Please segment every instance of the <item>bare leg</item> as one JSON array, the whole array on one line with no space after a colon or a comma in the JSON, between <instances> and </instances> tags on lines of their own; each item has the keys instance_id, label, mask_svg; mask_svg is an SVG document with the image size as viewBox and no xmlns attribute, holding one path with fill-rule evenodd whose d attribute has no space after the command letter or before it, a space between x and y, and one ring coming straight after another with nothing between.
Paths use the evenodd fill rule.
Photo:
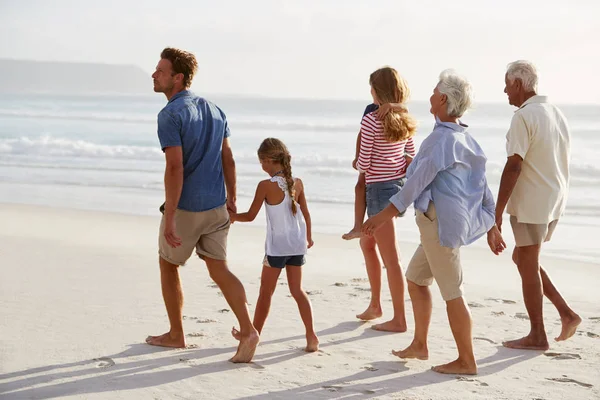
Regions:
<instances>
[{"instance_id":1,"label":"bare leg","mask_svg":"<svg viewBox=\"0 0 600 400\"><path fill-rule=\"evenodd\" d=\"M462 296L458 298L446 302L449 322L458 350L458 359L447 364L437 366L432 368L436 372L446 374L458 374L473 375L477 374L477 366L473 352L472 333L472 322L469 309Z\"/></svg>"},{"instance_id":2,"label":"bare leg","mask_svg":"<svg viewBox=\"0 0 600 400\"><path fill-rule=\"evenodd\" d=\"M393 319L381 324L374 325L373 329L382 331L395 332L406 332L407 328L405 315L404 294L404 276L399 261L399 253L396 240L394 221L388 221L377 230L375 234L375 239L383 260L387 273L394 311Z\"/></svg>"},{"instance_id":3,"label":"bare leg","mask_svg":"<svg viewBox=\"0 0 600 400\"><path fill-rule=\"evenodd\" d=\"M415 333L412 343L405 349L401 351L392 351L392 354L404 359L410 359L414 358L424 360L428 360L428 348L427 344L428 330L430 325L432 312L432 301L431 292L428 286L420 286L408 280L408 290L412 302L415 325Z\"/></svg>"},{"instance_id":4,"label":"bare leg","mask_svg":"<svg viewBox=\"0 0 600 400\"><path fill-rule=\"evenodd\" d=\"M243 285L233 273L228 269L226 261L205 258L209 273L214 282L218 285L227 301L237 318L240 326L240 343L236 354L230 361L237 363L247 363L251 361L259 341L259 333L254 327L250 319L245 291Z\"/></svg>"},{"instance_id":5,"label":"bare leg","mask_svg":"<svg viewBox=\"0 0 600 400\"><path fill-rule=\"evenodd\" d=\"M357 183L355 187L355 217L354 226L352 230L342 236L342 239L349 240L361 237L361 230L365 215L366 211L366 185L365 176L362 172L359 176Z\"/></svg>"},{"instance_id":6,"label":"bare leg","mask_svg":"<svg viewBox=\"0 0 600 400\"><path fill-rule=\"evenodd\" d=\"M531 329L528 335L520 339L504 342L503 345L510 348L536 350L547 350L549 347L545 331L543 317L543 293L542 282L540 272L539 259L540 245L518 247L516 250L516 257L517 265L522 281L522 287L525 305L530 319Z\"/></svg>"},{"instance_id":7,"label":"bare leg","mask_svg":"<svg viewBox=\"0 0 600 400\"><path fill-rule=\"evenodd\" d=\"M147 336L146 343L157 346L181 348L185 347L185 339L183 331L182 322L183 295L178 270L178 265L172 264L168 262L161 257L159 260L161 275L161 281L162 293L166 308L170 324L170 331L160 336Z\"/></svg>"},{"instance_id":8,"label":"bare leg","mask_svg":"<svg viewBox=\"0 0 600 400\"><path fill-rule=\"evenodd\" d=\"M311 352L316 352L319 348L319 340L314 330L312 309L310 301L306 293L302 287L302 267L296 266L287 266L286 269L289 289L291 294L297 303L300 314L306 330L306 335L307 345L304 351Z\"/></svg>"},{"instance_id":9,"label":"bare leg","mask_svg":"<svg viewBox=\"0 0 600 400\"><path fill-rule=\"evenodd\" d=\"M377 252L375 239L364 235L360 240L361 249L363 253L365 261L371 292L371 298L369 306L363 313L356 315L357 318L363 320L370 320L378 318L382 316L382 311L380 299L381 293L381 266Z\"/></svg>"}]
</instances>

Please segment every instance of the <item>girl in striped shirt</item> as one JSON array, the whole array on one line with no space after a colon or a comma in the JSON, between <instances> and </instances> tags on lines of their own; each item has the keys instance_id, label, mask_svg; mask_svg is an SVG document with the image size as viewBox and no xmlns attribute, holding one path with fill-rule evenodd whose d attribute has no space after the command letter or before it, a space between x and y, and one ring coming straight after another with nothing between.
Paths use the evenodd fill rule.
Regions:
<instances>
[{"instance_id":1,"label":"girl in striped shirt","mask_svg":"<svg viewBox=\"0 0 600 400\"><path fill-rule=\"evenodd\" d=\"M384 67L372 73L370 77L371 93L374 103L389 110L380 120L375 112L365 115L361 123L359 156L356 165L357 169L364 174L366 185L366 211L369 216L375 215L384 209L389 203L389 199L401 190L405 180L406 170L416 152L413 137L416 132L417 122L409 113L402 111L402 107L390 107L385 105L396 103L402 105L408 100L409 90L406 82L394 68ZM377 330L400 332L406 331L404 309L404 279L400 263L393 220L383 226L371 237L352 234L362 226L365 206L361 206L361 202L364 198L357 193L356 202L356 214L355 228L349 233L354 237L360 237L360 243L364 256L371 288L371 301L366 311L356 316L363 320L371 320L382 316L380 299L381 285L381 266L377 252L379 251L387 272L394 310L394 317L389 321L372 327Z\"/></svg>"}]
</instances>

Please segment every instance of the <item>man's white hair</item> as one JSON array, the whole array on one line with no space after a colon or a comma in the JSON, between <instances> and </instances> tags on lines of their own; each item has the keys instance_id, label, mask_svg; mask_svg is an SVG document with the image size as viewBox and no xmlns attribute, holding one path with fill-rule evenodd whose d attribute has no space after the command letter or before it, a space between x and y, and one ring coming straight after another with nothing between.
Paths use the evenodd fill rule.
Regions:
<instances>
[{"instance_id":1,"label":"man's white hair","mask_svg":"<svg viewBox=\"0 0 600 400\"><path fill-rule=\"evenodd\" d=\"M535 66L532 62L524 60L518 60L509 64L508 65L506 73L509 81L513 83L515 79L520 79L522 83L524 90L537 92L538 80L538 75L537 70Z\"/></svg>"},{"instance_id":2,"label":"man's white hair","mask_svg":"<svg viewBox=\"0 0 600 400\"><path fill-rule=\"evenodd\" d=\"M471 106L473 99L473 94L472 87L468 80L455 72L454 70L449 69L443 71L440 75L437 87L439 92L447 96L447 115L453 117L461 117Z\"/></svg>"}]
</instances>

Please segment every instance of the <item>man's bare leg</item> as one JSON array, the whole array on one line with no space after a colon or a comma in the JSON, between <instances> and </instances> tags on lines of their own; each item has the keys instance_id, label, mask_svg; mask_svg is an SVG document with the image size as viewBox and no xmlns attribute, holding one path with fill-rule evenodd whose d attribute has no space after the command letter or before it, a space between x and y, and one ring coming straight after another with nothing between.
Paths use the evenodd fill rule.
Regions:
<instances>
[{"instance_id":1,"label":"man's bare leg","mask_svg":"<svg viewBox=\"0 0 600 400\"><path fill-rule=\"evenodd\" d=\"M399 261L399 252L396 238L394 221L386 221L375 233L375 239L386 269L389 287L392 299L394 314L391 320L380 324L374 325L372 328L376 330L390 332L406 332L407 328L405 315L404 292L404 276Z\"/></svg>"},{"instance_id":2,"label":"man's bare leg","mask_svg":"<svg viewBox=\"0 0 600 400\"><path fill-rule=\"evenodd\" d=\"M543 290L539 262L540 245L517 247L517 265L522 281L522 287L525 305L530 319L531 330L528 335L520 339L504 342L503 345L509 348L535 350L547 350L549 347L545 331L543 317Z\"/></svg>"},{"instance_id":3,"label":"man's bare leg","mask_svg":"<svg viewBox=\"0 0 600 400\"><path fill-rule=\"evenodd\" d=\"M182 318L183 296L178 269L178 265L172 264L160 257L159 260L161 276L161 281L162 293L170 324L170 331L159 336L147 336L146 343L157 346L181 348L185 347L185 338L182 325Z\"/></svg>"},{"instance_id":4,"label":"man's bare leg","mask_svg":"<svg viewBox=\"0 0 600 400\"><path fill-rule=\"evenodd\" d=\"M249 363L252 359L259 341L259 333L254 327L250 319L245 291L243 285L233 273L228 269L226 261L212 259L207 257L205 260L210 275L213 280L219 287L232 310L237 317L240 328L240 343L238 347L236 355L229 360L235 363Z\"/></svg>"},{"instance_id":5,"label":"man's bare leg","mask_svg":"<svg viewBox=\"0 0 600 400\"><path fill-rule=\"evenodd\" d=\"M364 236L360 238L360 244L362 252L364 256L371 292L371 297L369 306L363 313L356 315L357 318L366 321L375 319L382 316L382 311L380 298L381 294L381 266L377 252L375 239L372 237Z\"/></svg>"},{"instance_id":6,"label":"man's bare leg","mask_svg":"<svg viewBox=\"0 0 600 400\"><path fill-rule=\"evenodd\" d=\"M297 303L300 315L305 327L307 344L305 351L308 352L316 352L319 348L319 340L314 329L312 308L310 300L302 287L302 267L296 266L287 266L286 269L289 289L292 296Z\"/></svg>"},{"instance_id":7,"label":"man's bare leg","mask_svg":"<svg viewBox=\"0 0 600 400\"><path fill-rule=\"evenodd\" d=\"M411 359L428 360L428 350L427 341L432 312L432 298L430 290L428 286L420 286L408 280L408 289L412 304L415 323L415 331L413 341L406 349L399 351L391 351L396 356L405 359Z\"/></svg>"},{"instance_id":8,"label":"man's bare leg","mask_svg":"<svg viewBox=\"0 0 600 400\"><path fill-rule=\"evenodd\" d=\"M470 311L463 297L458 298L446 302L449 322L458 350L458 359L450 363L433 367L433 371L444 374L452 374L473 375L477 374L477 366L473 352L472 331L472 321Z\"/></svg>"},{"instance_id":9,"label":"man's bare leg","mask_svg":"<svg viewBox=\"0 0 600 400\"><path fill-rule=\"evenodd\" d=\"M355 198L354 209L355 213L354 220L354 226L352 230L342 236L343 239L348 240L359 238L361 237L361 230L364 220L366 212L366 186L365 175L362 173L360 173L357 183L355 187Z\"/></svg>"},{"instance_id":10,"label":"man's bare leg","mask_svg":"<svg viewBox=\"0 0 600 400\"><path fill-rule=\"evenodd\" d=\"M562 324L562 329L560 335L554 339L557 341L563 341L572 337L575 333L578 327L582 321L579 315L574 312L569 306L566 301L554 285L549 276L542 266L540 264L540 271L543 287L544 294L553 304L559 313Z\"/></svg>"}]
</instances>

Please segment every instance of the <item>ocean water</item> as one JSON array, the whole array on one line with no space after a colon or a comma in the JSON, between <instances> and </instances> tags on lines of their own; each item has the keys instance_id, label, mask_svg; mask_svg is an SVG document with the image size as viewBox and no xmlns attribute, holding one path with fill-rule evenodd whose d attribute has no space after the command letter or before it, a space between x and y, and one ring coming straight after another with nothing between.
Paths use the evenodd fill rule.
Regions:
<instances>
[{"instance_id":1,"label":"ocean water","mask_svg":"<svg viewBox=\"0 0 600 400\"><path fill-rule=\"evenodd\" d=\"M163 201L163 157L156 134L156 115L166 102L164 96L156 94L142 97L28 95L0 96L0 202L44 205L145 215L158 215L158 207ZM222 97L211 97L227 114L232 133L232 144L237 162L239 209L249 207L257 182L266 177L257 160L256 149L265 137L281 138L290 148L294 175L304 179L315 231L340 235L352 226L354 186L358 175L351 167L359 124L366 102ZM600 106L586 105L562 106L572 128L572 178L568 206L552 241L545 246L544 253L564 258L600 262L600 249L595 240L600 231ZM463 119L488 156L488 179L495 194L505 160L505 135L514 109L507 104L479 104ZM410 111L421 121L416 139L418 145L430 132L434 123L427 103L412 102ZM419 233L409 211L406 216L397 221L399 240L417 243ZM513 243L507 217L505 235L508 244ZM259 216L255 224L264 226L264 216ZM483 237L474 246L487 246Z\"/></svg>"}]
</instances>

